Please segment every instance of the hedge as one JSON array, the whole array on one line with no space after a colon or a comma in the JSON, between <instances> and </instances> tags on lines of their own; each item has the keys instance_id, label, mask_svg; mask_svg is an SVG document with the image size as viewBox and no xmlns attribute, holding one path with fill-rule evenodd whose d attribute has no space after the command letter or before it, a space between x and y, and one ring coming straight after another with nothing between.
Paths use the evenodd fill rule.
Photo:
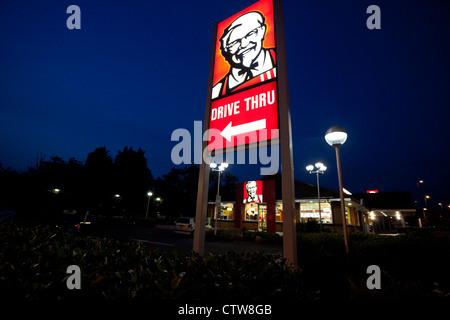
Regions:
<instances>
[{"instance_id":1,"label":"hedge","mask_svg":"<svg viewBox=\"0 0 450 320\"><path fill-rule=\"evenodd\" d=\"M299 268L286 268L284 258L276 254L227 252L222 254L200 256L194 253L186 254L175 251L167 252L144 245L138 242L122 242L111 239L82 236L75 233L67 233L49 226L28 227L12 223L2 223L0 227L0 293L9 299L28 301L64 301L78 299L93 301L288 301L300 302L352 300L387 300L412 299L449 300L449 239L440 239L427 235L408 235L393 237L357 234L349 234L350 258L345 255L342 233L298 233L298 254ZM368 276L366 272L368 265L378 265L382 271L382 290L367 290L366 281ZM70 275L65 272L69 264L81 267L81 290L69 290L65 283ZM439 283L439 291L434 283Z\"/></svg>"},{"instance_id":2,"label":"hedge","mask_svg":"<svg viewBox=\"0 0 450 320\"><path fill-rule=\"evenodd\" d=\"M219 255L208 254L202 257L194 253L190 255L181 254L176 251L168 252L150 248L137 242L121 242L111 239L103 239L91 237L81 237L75 234L66 233L48 226L24 227L16 225L0 225L0 285L3 294L11 298L32 301L57 301L74 298L108 300L175 300L192 301L241 299L245 300L280 299L302 299L300 290L301 272L286 268L284 261L280 255L253 254L229 252ZM81 290L68 290L65 282L69 276L66 272L68 265L78 265L81 269Z\"/></svg>"}]
</instances>

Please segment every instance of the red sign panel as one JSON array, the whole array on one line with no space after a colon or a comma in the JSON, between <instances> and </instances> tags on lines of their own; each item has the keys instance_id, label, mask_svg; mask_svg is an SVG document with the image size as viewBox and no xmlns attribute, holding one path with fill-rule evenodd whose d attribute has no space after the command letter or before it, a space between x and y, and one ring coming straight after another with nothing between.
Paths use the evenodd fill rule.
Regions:
<instances>
[{"instance_id":1,"label":"red sign panel","mask_svg":"<svg viewBox=\"0 0 450 320\"><path fill-rule=\"evenodd\" d=\"M262 0L218 24L217 31L211 106L209 123L210 135L209 150L217 150L271 140L278 139L278 122L276 58L274 31L273 0Z\"/></svg>"},{"instance_id":2,"label":"red sign panel","mask_svg":"<svg viewBox=\"0 0 450 320\"><path fill-rule=\"evenodd\" d=\"M214 140L209 145L209 150L218 149L269 140L278 138L278 130L270 130L278 128L276 82L272 81L263 85L216 100L212 101L211 105L210 120L210 129L219 129L220 136L216 134ZM215 133L210 130L210 137Z\"/></svg>"},{"instance_id":3,"label":"red sign panel","mask_svg":"<svg viewBox=\"0 0 450 320\"><path fill-rule=\"evenodd\" d=\"M259 180L260 181L249 181L245 182L244 187L243 203L262 203L263 201L263 181Z\"/></svg>"},{"instance_id":4,"label":"red sign panel","mask_svg":"<svg viewBox=\"0 0 450 320\"><path fill-rule=\"evenodd\" d=\"M368 190L365 192L370 193L378 193L378 190Z\"/></svg>"}]
</instances>

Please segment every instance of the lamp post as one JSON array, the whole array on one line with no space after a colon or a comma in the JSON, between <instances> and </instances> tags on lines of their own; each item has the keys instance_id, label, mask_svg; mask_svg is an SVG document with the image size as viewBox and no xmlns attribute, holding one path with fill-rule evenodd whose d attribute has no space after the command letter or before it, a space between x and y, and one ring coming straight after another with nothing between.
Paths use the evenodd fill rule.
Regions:
<instances>
[{"instance_id":1,"label":"lamp post","mask_svg":"<svg viewBox=\"0 0 450 320\"><path fill-rule=\"evenodd\" d=\"M220 205L221 201L219 192L220 190L220 178L221 172L225 170L228 166L228 164L224 162L218 166L217 165L216 163L211 163L210 166L211 170L214 171L218 172L218 183L216 199L216 215L215 220L214 235L218 234L217 233L217 223Z\"/></svg>"},{"instance_id":2,"label":"lamp post","mask_svg":"<svg viewBox=\"0 0 450 320\"><path fill-rule=\"evenodd\" d=\"M428 214L428 206L427 199L428 199L432 198L428 195L425 195L424 198L425 203L424 214L425 221L428 226L429 226L429 221L427 216Z\"/></svg>"},{"instance_id":3,"label":"lamp post","mask_svg":"<svg viewBox=\"0 0 450 320\"><path fill-rule=\"evenodd\" d=\"M422 180L418 180L416 183L417 188L418 192L418 198L421 199L422 197L420 189L420 184L422 184L425 182ZM420 220L423 218L421 217L423 214L424 220L426 220L425 215L425 208L422 208L422 214L418 219ZM420 207L422 207L422 203L418 201L418 206L417 210L419 210ZM420 221L419 225L421 226L421 221Z\"/></svg>"},{"instance_id":4,"label":"lamp post","mask_svg":"<svg viewBox=\"0 0 450 320\"><path fill-rule=\"evenodd\" d=\"M149 191L147 194L148 198L147 208L146 213L146 219L148 218L149 206L150 199L153 194L153 193Z\"/></svg>"},{"instance_id":5,"label":"lamp post","mask_svg":"<svg viewBox=\"0 0 450 320\"><path fill-rule=\"evenodd\" d=\"M340 153L339 148L345 143L347 139L347 135L346 131L342 128L337 126L335 126L328 129L325 135L325 139L327 143L335 148L336 153L337 165L339 184L341 203L341 211L344 237L345 247L347 255L349 254L347 231L345 212L344 195L343 189L342 174L341 168Z\"/></svg>"},{"instance_id":6,"label":"lamp post","mask_svg":"<svg viewBox=\"0 0 450 320\"><path fill-rule=\"evenodd\" d=\"M424 199L425 201L425 206L428 210L427 198L428 199L432 198L428 195L425 195Z\"/></svg>"},{"instance_id":7,"label":"lamp post","mask_svg":"<svg viewBox=\"0 0 450 320\"><path fill-rule=\"evenodd\" d=\"M422 184L425 182L422 180L418 180L416 183L419 195L420 198L420 184Z\"/></svg>"},{"instance_id":8,"label":"lamp post","mask_svg":"<svg viewBox=\"0 0 450 320\"><path fill-rule=\"evenodd\" d=\"M314 166L312 165L310 165L306 166L306 170L309 171L310 174L315 173L317 177L317 186L318 198L319 214L319 218L320 230L322 230L322 220L321 213L320 194L319 177L319 173L324 174L327 168L323 163L319 162L315 164L317 170L313 171L314 170Z\"/></svg>"}]
</instances>

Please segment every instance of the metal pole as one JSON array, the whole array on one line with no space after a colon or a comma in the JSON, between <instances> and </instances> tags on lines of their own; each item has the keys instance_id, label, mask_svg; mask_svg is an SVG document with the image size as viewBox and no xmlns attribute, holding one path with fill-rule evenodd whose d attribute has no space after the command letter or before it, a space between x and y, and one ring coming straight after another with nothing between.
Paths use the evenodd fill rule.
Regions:
<instances>
[{"instance_id":1,"label":"metal pole","mask_svg":"<svg viewBox=\"0 0 450 320\"><path fill-rule=\"evenodd\" d=\"M336 151L337 165L340 192L341 204L341 210L343 229L344 236L345 248L347 255L349 254L348 240L347 233L347 229L345 213L345 208L344 197L343 186L342 177L341 164L340 157L339 146L335 146Z\"/></svg>"},{"instance_id":2,"label":"metal pole","mask_svg":"<svg viewBox=\"0 0 450 320\"><path fill-rule=\"evenodd\" d=\"M277 57L277 75L279 118L280 136L282 187L283 215L283 255L288 266L297 267L297 243L295 223L296 218L295 203L294 178L293 167L293 150L289 98L288 81L284 32L284 24L282 2L281 0L274 0L275 37L276 41Z\"/></svg>"},{"instance_id":3,"label":"metal pole","mask_svg":"<svg viewBox=\"0 0 450 320\"><path fill-rule=\"evenodd\" d=\"M322 230L322 223L321 212L320 195L319 178L319 171L318 169L316 173L317 177L317 184L318 196L319 212L319 218L320 230Z\"/></svg>"},{"instance_id":4,"label":"metal pole","mask_svg":"<svg viewBox=\"0 0 450 320\"><path fill-rule=\"evenodd\" d=\"M148 196L148 201L146 213L146 220L148 218L149 204L150 200L150 196Z\"/></svg>"},{"instance_id":5,"label":"metal pole","mask_svg":"<svg viewBox=\"0 0 450 320\"><path fill-rule=\"evenodd\" d=\"M208 191L209 173L209 165L204 162L209 162L209 155L208 159L204 159L200 165L200 170L198 186L197 202L196 209L195 224L193 244L193 251L197 253L201 256L205 255L204 254L205 242L205 228L206 224L207 204Z\"/></svg>"},{"instance_id":6,"label":"metal pole","mask_svg":"<svg viewBox=\"0 0 450 320\"><path fill-rule=\"evenodd\" d=\"M219 211L220 202L217 202L216 205L215 226L214 231L214 235L218 234L217 233L217 223ZM216 199L218 199L220 194L219 192L220 188L220 180L221 170L218 170L218 183L217 194Z\"/></svg>"},{"instance_id":7,"label":"metal pole","mask_svg":"<svg viewBox=\"0 0 450 320\"><path fill-rule=\"evenodd\" d=\"M207 209L208 194L208 190L210 170L209 166L211 154L207 151L205 156L203 151L207 149L208 142L203 140L202 142L201 159L197 193L197 197L195 221L196 226L194 232L193 247L193 251L202 256L204 255L205 243L205 233ZM214 27L210 57L210 61L208 81L203 128L203 133L202 137L204 137L205 133L209 128L210 106L211 102L213 81L215 49L215 42L217 34L217 23Z\"/></svg>"},{"instance_id":8,"label":"metal pole","mask_svg":"<svg viewBox=\"0 0 450 320\"><path fill-rule=\"evenodd\" d=\"M220 180L221 170L218 170L218 182L217 195L221 194L219 193L220 187Z\"/></svg>"}]
</instances>

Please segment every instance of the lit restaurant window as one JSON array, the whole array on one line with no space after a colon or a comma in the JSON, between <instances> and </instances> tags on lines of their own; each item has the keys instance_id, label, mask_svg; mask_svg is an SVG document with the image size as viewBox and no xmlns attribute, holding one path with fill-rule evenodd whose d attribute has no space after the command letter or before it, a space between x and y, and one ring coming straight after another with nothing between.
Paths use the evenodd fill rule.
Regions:
<instances>
[{"instance_id":1,"label":"lit restaurant window","mask_svg":"<svg viewBox=\"0 0 450 320\"><path fill-rule=\"evenodd\" d=\"M305 222L309 219L316 219L319 223L319 205L317 201L316 202L304 202L300 203L300 221ZM327 202L321 202L320 208L322 220L322 223L332 223L331 205Z\"/></svg>"}]
</instances>

